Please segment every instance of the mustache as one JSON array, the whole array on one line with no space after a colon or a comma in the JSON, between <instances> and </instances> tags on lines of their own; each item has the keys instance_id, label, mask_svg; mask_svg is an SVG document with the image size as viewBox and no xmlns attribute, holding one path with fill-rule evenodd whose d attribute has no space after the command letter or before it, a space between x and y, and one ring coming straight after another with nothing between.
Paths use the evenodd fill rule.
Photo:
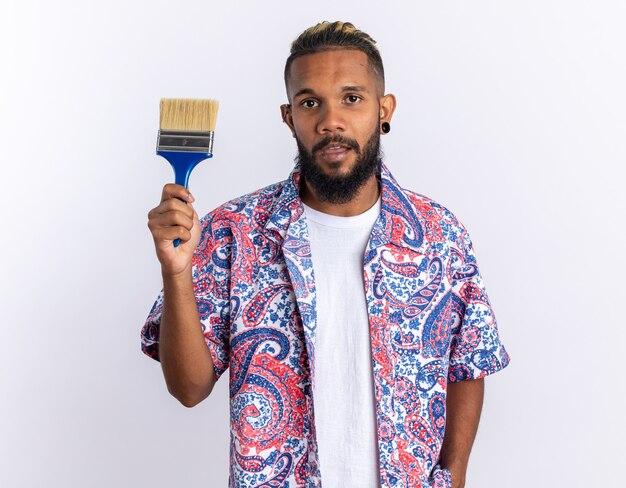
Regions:
<instances>
[{"instance_id":1,"label":"mustache","mask_svg":"<svg viewBox=\"0 0 626 488\"><path fill-rule=\"evenodd\" d=\"M360 146L356 140L348 138L339 134L334 136L328 136L315 145L312 149L311 153L314 154L319 151L323 149L327 146L332 143L336 143L344 145L349 147L355 150L358 154L360 151Z\"/></svg>"}]
</instances>

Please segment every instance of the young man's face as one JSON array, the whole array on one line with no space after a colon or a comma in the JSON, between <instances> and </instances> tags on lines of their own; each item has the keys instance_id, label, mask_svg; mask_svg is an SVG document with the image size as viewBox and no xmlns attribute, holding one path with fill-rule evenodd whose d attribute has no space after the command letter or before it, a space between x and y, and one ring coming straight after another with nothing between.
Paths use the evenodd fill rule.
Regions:
<instances>
[{"instance_id":1,"label":"young man's face","mask_svg":"<svg viewBox=\"0 0 626 488\"><path fill-rule=\"evenodd\" d=\"M356 191L363 178L369 177L373 169L372 162L378 158L378 142L381 122L390 120L396 102L392 95L383 96L381 82L369 69L367 54L357 50L331 50L295 58L288 74L287 92L291 104L281 106L283 118L298 141L300 157L305 177L307 172L304 166L308 163L327 188L334 183L343 181L349 184L339 192L345 199L351 197L350 190ZM317 195L332 202L332 195L318 195L324 189L320 187Z\"/></svg>"}]
</instances>

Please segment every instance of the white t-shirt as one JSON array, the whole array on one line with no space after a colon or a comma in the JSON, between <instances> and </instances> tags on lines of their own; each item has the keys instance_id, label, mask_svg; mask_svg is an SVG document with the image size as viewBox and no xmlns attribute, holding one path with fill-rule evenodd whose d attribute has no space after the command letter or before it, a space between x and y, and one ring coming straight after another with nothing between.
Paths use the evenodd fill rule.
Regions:
<instances>
[{"instance_id":1,"label":"white t-shirt","mask_svg":"<svg viewBox=\"0 0 626 488\"><path fill-rule=\"evenodd\" d=\"M365 249L373 226L380 212L381 202L380 197L378 202L363 214L351 217L340 217L322 213L304 205L310 239L317 303L317 323L315 347L315 387L313 391L315 425L318 444L321 477L324 488L379 488L378 450L376 432L375 402L369 326L363 276L363 262Z\"/></svg>"}]
</instances>

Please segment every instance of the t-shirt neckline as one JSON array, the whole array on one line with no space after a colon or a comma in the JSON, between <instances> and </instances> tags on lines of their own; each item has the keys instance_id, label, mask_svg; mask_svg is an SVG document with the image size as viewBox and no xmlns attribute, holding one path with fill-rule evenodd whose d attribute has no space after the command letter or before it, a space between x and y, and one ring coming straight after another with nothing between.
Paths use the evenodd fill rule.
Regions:
<instances>
[{"instance_id":1,"label":"t-shirt neckline","mask_svg":"<svg viewBox=\"0 0 626 488\"><path fill-rule=\"evenodd\" d=\"M321 212L310 207L303 203L306 217L309 220L328 227L345 228L355 228L373 224L380 213L382 201L380 194L379 197L374 205L364 212L354 216L337 216Z\"/></svg>"}]
</instances>

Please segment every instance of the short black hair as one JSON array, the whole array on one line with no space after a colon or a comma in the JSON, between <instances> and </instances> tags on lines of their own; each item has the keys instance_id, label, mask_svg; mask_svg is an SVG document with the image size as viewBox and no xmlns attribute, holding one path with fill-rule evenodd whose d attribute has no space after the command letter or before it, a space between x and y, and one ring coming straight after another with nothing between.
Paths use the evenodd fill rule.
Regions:
<instances>
[{"instance_id":1,"label":"short black hair","mask_svg":"<svg viewBox=\"0 0 626 488\"><path fill-rule=\"evenodd\" d=\"M292 63L298 57L330 50L343 49L349 49L362 51L367 55L370 69L379 80L384 92L384 70L382 60L374 39L366 33L357 29L352 23L339 21L333 22L324 21L305 30L291 44L290 55L286 61L284 73L285 85L287 85L289 70Z\"/></svg>"}]
</instances>

